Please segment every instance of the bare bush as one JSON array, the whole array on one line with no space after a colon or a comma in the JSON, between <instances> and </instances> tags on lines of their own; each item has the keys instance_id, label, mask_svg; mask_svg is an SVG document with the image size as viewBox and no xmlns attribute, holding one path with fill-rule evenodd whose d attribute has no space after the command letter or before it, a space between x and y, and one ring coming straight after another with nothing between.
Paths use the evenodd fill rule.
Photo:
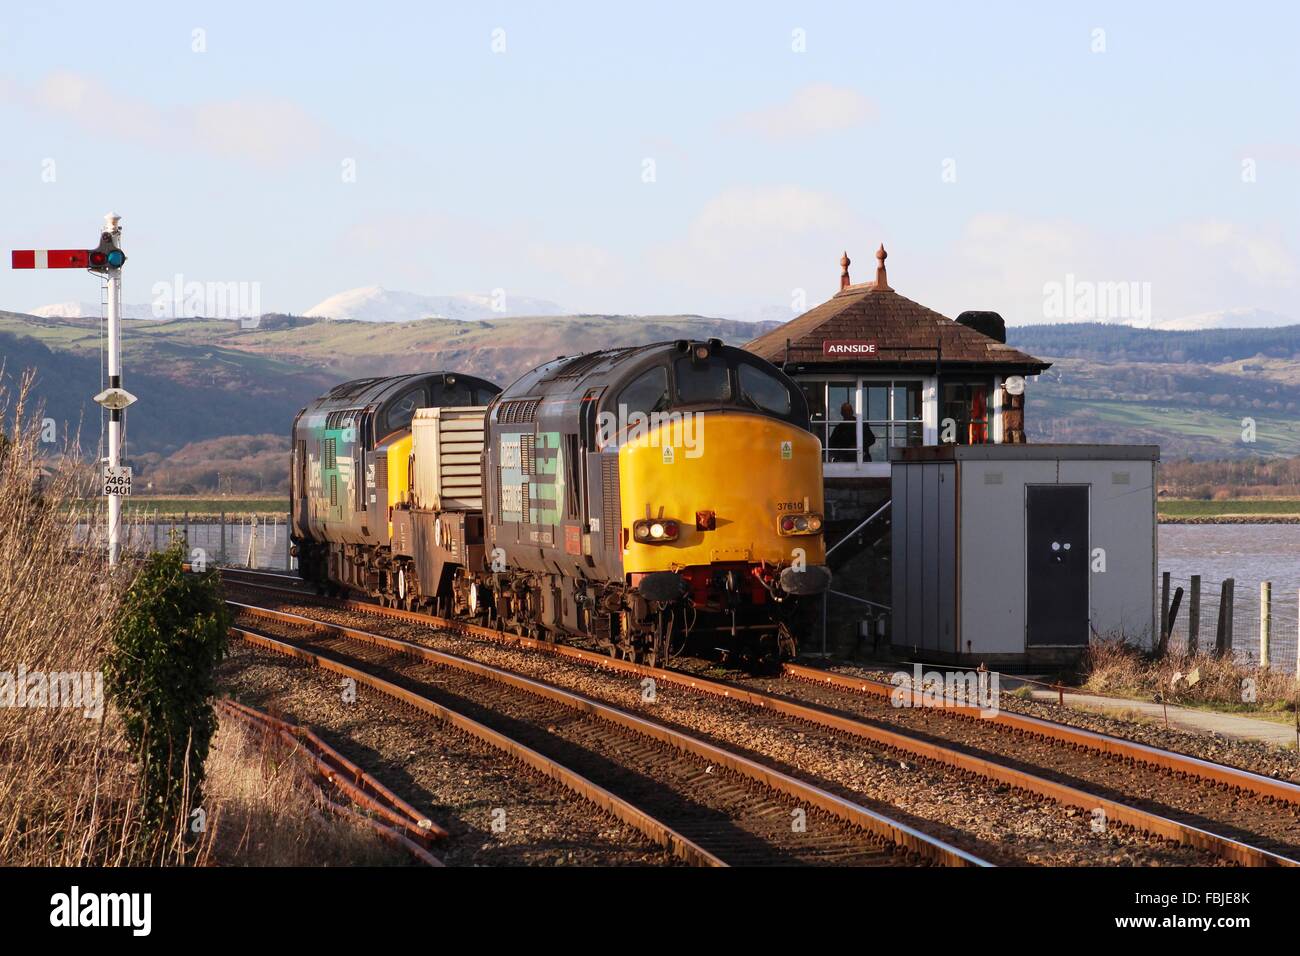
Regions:
<instances>
[{"instance_id":1,"label":"bare bush","mask_svg":"<svg viewBox=\"0 0 1300 956\"><path fill-rule=\"evenodd\" d=\"M1149 697L1159 694L1172 703L1211 705L1223 709L1249 711L1286 711L1296 707L1297 683L1294 675L1218 657L1211 652L1201 651L1194 655L1172 651L1164 657L1155 656L1145 649L1119 639L1095 640L1089 647L1082 662L1085 687L1094 692Z\"/></svg>"},{"instance_id":2,"label":"bare bush","mask_svg":"<svg viewBox=\"0 0 1300 956\"><path fill-rule=\"evenodd\" d=\"M0 532L0 860L9 865L72 866L169 862L168 841L146 840L142 835L136 769L125 747L121 725L103 701L100 670L119 600L132 574L127 565L110 574L102 555L69 550L76 524L94 520L83 498L85 471L76 467L75 444L58 447L42 442L40 416L27 406L32 378L27 375L14 393L0 389Z\"/></svg>"}]
</instances>

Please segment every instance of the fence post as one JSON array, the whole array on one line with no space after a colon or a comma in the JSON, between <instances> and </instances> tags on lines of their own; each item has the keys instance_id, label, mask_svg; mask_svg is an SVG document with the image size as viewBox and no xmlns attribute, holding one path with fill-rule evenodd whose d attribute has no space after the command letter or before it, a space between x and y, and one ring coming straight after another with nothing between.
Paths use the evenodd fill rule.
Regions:
<instances>
[{"instance_id":1,"label":"fence post","mask_svg":"<svg viewBox=\"0 0 1300 956\"><path fill-rule=\"evenodd\" d=\"M1171 573L1167 571L1162 573L1161 600L1160 635L1157 650L1157 655L1162 657L1165 655L1169 638L1170 583Z\"/></svg>"},{"instance_id":2,"label":"fence post","mask_svg":"<svg viewBox=\"0 0 1300 956\"><path fill-rule=\"evenodd\" d=\"M1215 654L1219 657L1231 656L1233 636L1233 599L1235 587L1235 579L1229 578L1222 582L1216 638Z\"/></svg>"},{"instance_id":3,"label":"fence post","mask_svg":"<svg viewBox=\"0 0 1300 956\"><path fill-rule=\"evenodd\" d=\"M227 552L226 547L226 514L223 506L220 511L219 518L219 532L220 536L219 563L223 565L226 563Z\"/></svg>"},{"instance_id":4,"label":"fence post","mask_svg":"<svg viewBox=\"0 0 1300 956\"><path fill-rule=\"evenodd\" d=\"M1188 615L1188 655L1195 655L1197 651L1200 620L1200 597L1201 575L1192 575L1190 581L1190 599Z\"/></svg>"},{"instance_id":5,"label":"fence post","mask_svg":"<svg viewBox=\"0 0 1300 956\"><path fill-rule=\"evenodd\" d=\"M1260 583L1260 621L1259 625L1260 657L1260 668L1268 668L1270 663L1271 613L1271 582L1265 581Z\"/></svg>"}]
</instances>

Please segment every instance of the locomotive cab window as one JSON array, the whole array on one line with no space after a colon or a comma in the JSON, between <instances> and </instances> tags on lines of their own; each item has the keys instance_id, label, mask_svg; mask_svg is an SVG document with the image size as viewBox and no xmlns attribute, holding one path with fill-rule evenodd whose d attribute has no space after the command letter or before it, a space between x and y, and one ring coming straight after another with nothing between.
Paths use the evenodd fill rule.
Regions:
<instances>
[{"instance_id":1,"label":"locomotive cab window","mask_svg":"<svg viewBox=\"0 0 1300 956\"><path fill-rule=\"evenodd\" d=\"M639 412L646 414L667 410L669 403L667 372L664 366L656 366L642 373L619 394L617 406L625 406L627 415Z\"/></svg>"},{"instance_id":2,"label":"locomotive cab window","mask_svg":"<svg viewBox=\"0 0 1300 956\"><path fill-rule=\"evenodd\" d=\"M474 394L475 390L459 379L451 377L450 380L439 383L435 382L433 386L433 398L430 406L447 407L468 406L477 404Z\"/></svg>"},{"instance_id":3,"label":"locomotive cab window","mask_svg":"<svg viewBox=\"0 0 1300 956\"><path fill-rule=\"evenodd\" d=\"M785 417L791 414L792 408L791 394L787 386L769 373L748 363L741 363L738 367L739 386L742 397L760 409Z\"/></svg>"},{"instance_id":4,"label":"locomotive cab window","mask_svg":"<svg viewBox=\"0 0 1300 956\"><path fill-rule=\"evenodd\" d=\"M682 404L729 402L732 398L732 388L729 368L724 358L712 356L706 359L697 359L687 356L676 359L674 366L674 372L678 402Z\"/></svg>"},{"instance_id":5,"label":"locomotive cab window","mask_svg":"<svg viewBox=\"0 0 1300 956\"><path fill-rule=\"evenodd\" d=\"M400 395L391 402L386 414L386 433L391 433L400 429L409 428L416 410L425 406L425 397L423 388L418 386Z\"/></svg>"}]
</instances>

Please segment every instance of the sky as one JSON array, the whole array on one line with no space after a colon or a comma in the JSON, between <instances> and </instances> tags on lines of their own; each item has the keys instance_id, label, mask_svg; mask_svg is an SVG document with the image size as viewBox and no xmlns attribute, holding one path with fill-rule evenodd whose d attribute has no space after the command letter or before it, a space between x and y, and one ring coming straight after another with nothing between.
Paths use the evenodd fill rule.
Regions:
<instances>
[{"instance_id":1,"label":"sky","mask_svg":"<svg viewBox=\"0 0 1300 956\"><path fill-rule=\"evenodd\" d=\"M1300 7L1293 3L565 3L224 3L216 6L134 2L107 8L49 1L0 7L0 242L12 249L94 246L104 212L122 215L125 302L146 302L166 283L242 283L256 288L263 311L300 312L346 288L375 285L426 294L491 293L552 299L571 312L674 313L780 318L813 306L838 290L841 252L847 251L854 282L873 279L876 247L885 244L892 287L950 317L966 309L995 309L1014 324L1092 317L1151 322L1222 310L1255 309L1300 320ZM95 280L82 272L16 272L0 269L0 308L25 311L48 302L98 299Z\"/></svg>"}]
</instances>

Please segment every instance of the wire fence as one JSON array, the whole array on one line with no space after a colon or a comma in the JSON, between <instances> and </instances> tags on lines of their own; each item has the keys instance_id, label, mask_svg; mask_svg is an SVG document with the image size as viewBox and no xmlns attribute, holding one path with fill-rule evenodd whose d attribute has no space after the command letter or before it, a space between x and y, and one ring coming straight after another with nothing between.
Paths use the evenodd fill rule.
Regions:
<instances>
[{"instance_id":1,"label":"wire fence","mask_svg":"<svg viewBox=\"0 0 1300 956\"><path fill-rule=\"evenodd\" d=\"M1294 673L1297 667L1297 646L1300 635L1300 589L1272 584L1268 604L1268 662L1270 667ZM1261 582L1233 578L1231 605L1232 654L1235 660L1244 664L1260 664L1262 659L1261 635L1264 604L1261 597ZM1223 582L1202 577L1200 584L1199 621L1196 648L1202 652L1215 650L1218 632L1227 626L1226 619L1221 621ZM1174 604L1178 587L1183 590L1171 628L1168 649L1175 652L1188 649L1193 618L1191 577L1170 574L1169 603Z\"/></svg>"},{"instance_id":2,"label":"wire fence","mask_svg":"<svg viewBox=\"0 0 1300 956\"><path fill-rule=\"evenodd\" d=\"M202 562L227 566L288 571L296 568L296 560L289 553L289 531L286 517L255 514L230 514L195 516L134 516L122 526L122 542L124 553L145 554L167 548L174 535L185 542L191 563ZM106 545L106 530L102 521L78 524L74 536L74 546L90 549L104 549Z\"/></svg>"}]
</instances>

